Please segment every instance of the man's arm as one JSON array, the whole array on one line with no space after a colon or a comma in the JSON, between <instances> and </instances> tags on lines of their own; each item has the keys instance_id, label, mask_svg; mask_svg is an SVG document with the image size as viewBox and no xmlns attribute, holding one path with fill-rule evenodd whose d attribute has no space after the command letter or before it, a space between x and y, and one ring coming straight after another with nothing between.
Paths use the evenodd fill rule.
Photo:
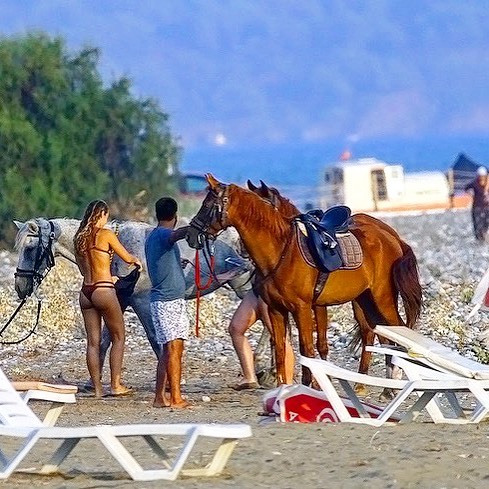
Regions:
<instances>
[{"instance_id":1,"label":"man's arm","mask_svg":"<svg viewBox=\"0 0 489 489\"><path fill-rule=\"evenodd\" d=\"M172 244L179 240L183 239L186 235L189 228L189 226L185 226L177 229L173 231L171 235L169 240Z\"/></svg>"}]
</instances>

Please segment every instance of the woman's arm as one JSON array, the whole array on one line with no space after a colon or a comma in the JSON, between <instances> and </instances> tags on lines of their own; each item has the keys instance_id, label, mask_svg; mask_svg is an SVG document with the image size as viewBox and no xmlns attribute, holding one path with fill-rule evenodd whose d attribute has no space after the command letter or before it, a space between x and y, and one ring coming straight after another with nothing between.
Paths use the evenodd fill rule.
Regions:
<instances>
[{"instance_id":1,"label":"woman's arm","mask_svg":"<svg viewBox=\"0 0 489 489\"><path fill-rule=\"evenodd\" d=\"M125 262L129 264L133 264L137 266L142 270L142 264L139 258L129 253L120 242L119 240L113 231L105 229L104 234L107 238L107 243L121 259Z\"/></svg>"}]
</instances>

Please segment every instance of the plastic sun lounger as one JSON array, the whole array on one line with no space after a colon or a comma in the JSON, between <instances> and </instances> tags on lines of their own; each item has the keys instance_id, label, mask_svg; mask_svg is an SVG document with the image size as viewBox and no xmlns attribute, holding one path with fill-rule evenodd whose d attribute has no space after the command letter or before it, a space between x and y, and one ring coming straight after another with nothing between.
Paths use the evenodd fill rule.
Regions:
<instances>
[{"instance_id":1,"label":"plastic sun lounger","mask_svg":"<svg viewBox=\"0 0 489 489\"><path fill-rule=\"evenodd\" d=\"M453 375L442 378L418 378L410 380L402 380L383 378L357 373L337 366L328 361L300 356L300 363L310 369L313 375L330 402L340 421L347 422L368 424L374 426L380 426L389 420L397 417L400 423L406 423L414 421L421 413L424 408L434 422L458 423L479 422L489 411L489 395L484 389L489 388L489 382L463 378ZM373 418L365 410L353 388L356 383L396 390L396 395L377 417ZM454 393L471 391L476 396L479 403L472 417L468 419L463 416L459 407L453 404ZM436 409L431 409L436 404L432 402L437 394L445 395L455 414L455 418L448 418ZM337 379L346 395L355 407L361 417L352 417L332 380ZM417 394L419 398L412 406L406 406L405 413L399 413L399 409L411 394ZM426 407L431 404L430 408Z\"/></svg>"},{"instance_id":2,"label":"plastic sun lounger","mask_svg":"<svg viewBox=\"0 0 489 489\"><path fill-rule=\"evenodd\" d=\"M31 400L37 400L50 401L51 405L42 423L47 426L54 426L62 411L66 403L76 403L76 399L75 395L78 390L77 386L71 385L61 385L35 381L19 382L11 382L0 368L0 405L6 402L11 402L11 391L22 391L21 397L24 403L28 403Z\"/></svg>"},{"instance_id":3,"label":"plastic sun lounger","mask_svg":"<svg viewBox=\"0 0 489 489\"><path fill-rule=\"evenodd\" d=\"M211 476L220 474L225 466L239 439L251 436L251 428L245 424L228 425L210 424L139 424L111 426L107 425L80 427L58 427L45 425L28 406L2 373L3 379L0 400L0 437L22 438L23 442L10 456L6 453L4 444L0 443L0 479L7 479L17 468L40 439L60 440L62 442L38 472L44 474L56 473L60 465L83 438L98 439L133 480L156 480L160 479L175 480L180 473L189 476ZM200 468L183 470L183 467L199 436L215 438L222 440L209 465ZM164 468L145 471L123 444L121 440L128 437L142 437L153 451L160 459ZM172 463L156 437L179 436L185 437L184 444Z\"/></svg>"},{"instance_id":4,"label":"plastic sun lounger","mask_svg":"<svg viewBox=\"0 0 489 489\"><path fill-rule=\"evenodd\" d=\"M447 417L441 402L436 395L426 406L427 411L435 423L451 423L456 424L480 422L488 414L489 394L489 381L462 377L454 373L439 368L427 359L418 356L414 357L410 356L408 352L384 345L367 347L368 351L392 356L392 363L402 369L409 380L436 380L443 382L454 380L458 381L461 385L457 391L447 391L443 393L456 417ZM456 396L456 392L472 393L476 400L476 406L470 410L464 410Z\"/></svg>"},{"instance_id":5,"label":"plastic sun lounger","mask_svg":"<svg viewBox=\"0 0 489 489\"><path fill-rule=\"evenodd\" d=\"M465 392L470 391L474 396L477 403L475 407L471 412L467 422L477 423L488 415L489 366L465 357L457 352L416 331L403 326L385 326L379 325L374 329L377 334L403 347L405 351L394 350L390 346L368 347L370 351L393 355L393 363L399 366L405 373L408 379L427 378L448 378L465 379L467 385ZM466 413L461 408L457 398L454 394L449 401L454 411L458 408L460 422L463 422ZM432 416L441 415L440 405L437 401L435 406L431 404Z\"/></svg>"},{"instance_id":6,"label":"plastic sun lounger","mask_svg":"<svg viewBox=\"0 0 489 489\"><path fill-rule=\"evenodd\" d=\"M387 326L377 325L374 330L376 334L385 338L407 349L409 356L419 358L425 360L442 371L453 373L463 377L484 380L489 380L489 365L485 365L470 359L418 332L404 326Z\"/></svg>"}]
</instances>

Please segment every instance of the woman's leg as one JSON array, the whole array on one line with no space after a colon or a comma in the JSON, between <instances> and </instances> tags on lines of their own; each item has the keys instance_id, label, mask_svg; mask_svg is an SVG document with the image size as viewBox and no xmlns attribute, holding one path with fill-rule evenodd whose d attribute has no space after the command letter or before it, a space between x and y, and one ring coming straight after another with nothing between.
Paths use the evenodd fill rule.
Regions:
<instances>
[{"instance_id":1,"label":"woman's leg","mask_svg":"<svg viewBox=\"0 0 489 489\"><path fill-rule=\"evenodd\" d=\"M91 302L86 298L84 294L80 292L79 301L84 321L87 338L87 346L86 359L87 365L94 389L94 395L98 398L102 397L103 393L103 386L101 380L100 352L101 330L101 315L93 306Z\"/></svg>"},{"instance_id":2,"label":"woman's leg","mask_svg":"<svg viewBox=\"0 0 489 489\"><path fill-rule=\"evenodd\" d=\"M258 300L252 291L248 291L245 295L235 312L232 318L228 329L231 336L232 342L239 359L243 375L243 381L236 387L257 384L257 379L254 367L253 352L249 342L245 334L248 329L255 323L258 318Z\"/></svg>"},{"instance_id":3,"label":"woman's leg","mask_svg":"<svg viewBox=\"0 0 489 489\"><path fill-rule=\"evenodd\" d=\"M109 330L111 336L112 344L110 352L111 388L111 393L115 395L120 395L132 391L122 385L121 380L125 341L125 329L122 312L114 288L104 288L100 287L95 290L92 296L92 302L100 312Z\"/></svg>"}]
</instances>

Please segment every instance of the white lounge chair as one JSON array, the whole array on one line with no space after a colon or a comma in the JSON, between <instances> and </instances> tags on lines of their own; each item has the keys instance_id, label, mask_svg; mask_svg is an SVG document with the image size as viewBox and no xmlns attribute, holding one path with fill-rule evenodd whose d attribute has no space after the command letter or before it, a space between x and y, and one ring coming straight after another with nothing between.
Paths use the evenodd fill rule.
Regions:
<instances>
[{"instance_id":1,"label":"white lounge chair","mask_svg":"<svg viewBox=\"0 0 489 489\"><path fill-rule=\"evenodd\" d=\"M489 380L489 365L485 365L463 356L456 351L449 348L418 332L404 326L387 326L377 325L374 330L376 334L385 338L403 347L407 350L409 356L419 358L429 366L444 372L456 374L463 377L481 380Z\"/></svg>"},{"instance_id":2,"label":"white lounge chair","mask_svg":"<svg viewBox=\"0 0 489 489\"><path fill-rule=\"evenodd\" d=\"M459 423L478 422L489 412L489 396L485 389L489 389L489 381L480 381L473 379L462 378L455 375L448 375L444 378L421 378L404 380L390 379L361 374L342 368L323 360L300 356L300 363L309 368L333 407L340 421L355 423L361 423L379 426L393 418L399 419L399 423L407 423L415 420L425 408L434 422ZM378 417L372 418L363 408L360 400L355 392L354 387L357 383L391 389L397 391L395 396ZM479 402L478 407L470 418L464 416L460 407L453 403L454 392L473 392ZM449 417L440 412L435 403L431 404L437 394L445 396L453 412L454 417ZM337 380L348 398L353 404L361 417L352 417L346 408L333 380ZM405 402L411 394L418 394L418 400L411 405L406 405ZM405 409L404 413L399 411L402 405Z\"/></svg>"},{"instance_id":3,"label":"white lounge chair","mask_svg":"<svg viewBox=\"0 0 489 489\"><path fill-rule=\"evenodd\" d=\"M460 391L472 393L476 401L476 406L469 411L463 409L454 392L445 394L454 412L458 413L456 422L478 422L488 415L489 399L489 366L472 360L420 333L403 326L379 326L374 329L377 334L399 345L402 349L397 348L386 345L367 347L367 350L385 355L392 355L392 362L403 370L409 380L427 379L445 381L452 379L465 381L466 387ZM441 403L436 398L426 407L435 422L449 422L442 413Z\"/></svg>"},{"instance_id":4,"label":"white lounge chair","mask_svg":"<svg viewBox=\"0 0 489 489\"><path fill-rule=\"evenodd\" d=\"M47 426L54 426L62 411L66 403L75 403L76 399L75 395L78 389L73 385L61 385L35 381L19 382L11 382L0 368L0 405L7 403L12 403L12 398L16 399L17 396L12 396L12 392L20 391L23 402L26 403L32 400L37 400L50 401L51 405L44 418L43 424ZM0 418L0 423L4 422Z\"/></svg>"},{"instance_id":5,"label":"white lounge chair","mask_svg":"<svg viewBox=\"0 0 489 489\"><path fill-rule=\"evenodd\" d=\"M175 480L180 473L189 476L211 476L220 474L239 439L251 436L251 428L244 424L229 425L207 424L139 424L111 426L107 425L80 427L63 427L47 426L41 421L9 383L10 388L5 386L0 395L0 437L20 438L24 440L13 454L7 455L4 444L0 442L0 479L5 479L18 469L21 462L41 438L62 441L51 457L38 472L43 474L56 473L60 465L82 439L90 438L99 440L102 444L133 480L155 480L160 479ZM184 465L199 436L218 438L221 442L210 463L205 467L183 470ZM164 468L145 470L120 441L128 437L142 437L153 451L159 457ZM172 463L156 437L179 436L185 437L185 443Z\"/></svg>"}]
</instances>

